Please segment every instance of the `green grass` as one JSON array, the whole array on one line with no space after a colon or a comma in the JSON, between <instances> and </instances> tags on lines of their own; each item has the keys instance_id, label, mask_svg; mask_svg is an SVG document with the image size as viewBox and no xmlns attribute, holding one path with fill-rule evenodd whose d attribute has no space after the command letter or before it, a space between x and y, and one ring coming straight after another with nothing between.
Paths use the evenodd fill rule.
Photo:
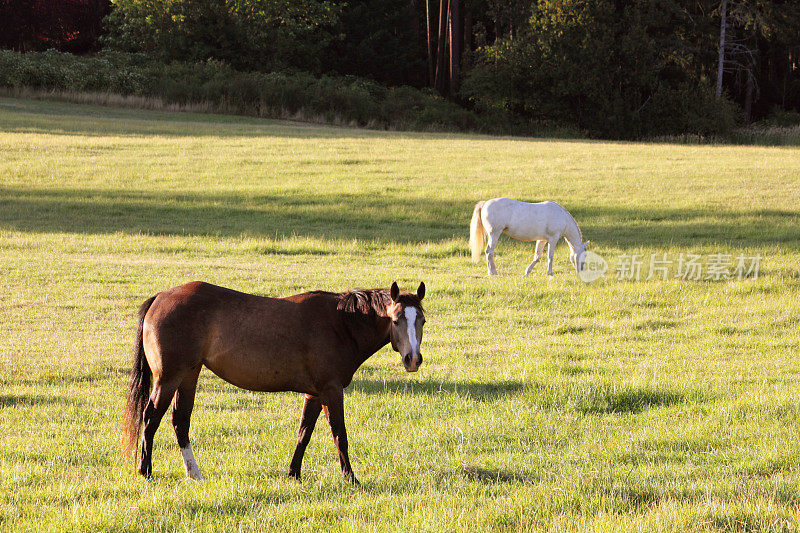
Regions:
<instances>
[{"instance_id":1,"label":"green grass","mask_svg":"<svg viewBox=\"0 0 800 533\"><path fill-rule=\"evenodd\" d=\"M0 529L5 530L555 530L780 530L800 527L800 384L797 373L800 343L800 148L616 143L364 131L230 117L127 110L0 98ZM419 374L407 375L396 354L386 347L365 363L346 392L345 407L354 469L363 485L353 488L342 479L328 428L321 420L307 452L301 484L285 477L302 403L300 394L258 394L237 389L203 371L190 434L206 483L187 482L168 419L156 435L153 482L140 480L118 454L120 415L138 304L158 291L196 278L262 295L286 295L307 290L388 286L395 278L407 290L427 282L424 364ZM475 201L503 195L529 200L554 199L571 211L596 251L611 261L612 273L586 286L569 269L566 247L559 247L552 281L541 263L529 278L520 277L532 256L532 245L501 238L497 257L500 277L487 279L484 263L471 264L467 248L468 223ZM612 272L619 254L762 254L759 279L723 281L617 281Z\"/></svg>"}]
</instances>

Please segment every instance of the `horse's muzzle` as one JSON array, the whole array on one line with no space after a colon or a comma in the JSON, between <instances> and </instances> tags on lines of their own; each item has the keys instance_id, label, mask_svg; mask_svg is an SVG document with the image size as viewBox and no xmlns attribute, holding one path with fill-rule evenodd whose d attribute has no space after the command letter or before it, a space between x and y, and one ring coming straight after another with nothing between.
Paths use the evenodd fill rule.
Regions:
<instances>
[{"instance_id":1,"label":"horse's muzzle","mask_svg":"<svg viewBox=\"0 0 800 533\"><path fill-rule=\"evenodd\" d=\"M406 354L403 358L403 363L405 368L407 372L416 372L421 365L423 360L421 354L417 355L418 356L413 358L411 354Z\"/></svg>"}]
</instances>

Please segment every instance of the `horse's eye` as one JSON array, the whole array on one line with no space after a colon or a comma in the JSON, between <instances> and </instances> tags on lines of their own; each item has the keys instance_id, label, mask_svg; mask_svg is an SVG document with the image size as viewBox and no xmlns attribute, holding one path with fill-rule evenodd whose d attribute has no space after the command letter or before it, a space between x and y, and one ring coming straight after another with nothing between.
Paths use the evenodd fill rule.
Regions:
<instances>
[{"instance_id":1,"label":"horse's eye","mask_svg":"<svg viewBox=\"0 0 800 533\"><path fill-rule=\"evenodd\" d=\"M393 325L398 326L399 324L399 320L394 320L392 321Z\"/></svg>"}]
</instances>

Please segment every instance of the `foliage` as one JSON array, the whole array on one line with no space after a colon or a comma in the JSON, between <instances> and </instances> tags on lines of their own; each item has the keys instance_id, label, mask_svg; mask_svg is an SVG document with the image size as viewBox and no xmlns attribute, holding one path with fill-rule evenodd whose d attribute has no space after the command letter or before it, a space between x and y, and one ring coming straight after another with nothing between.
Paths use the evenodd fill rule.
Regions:
<instances>
[{"instance_id":1,"label":"foliage","mask_svg":"<svg viewBox=\"0 0 800 533\"><path fill-rule=\"evenodd\" d=\"M328 69L338 73L370 77L385 84L425 86L425 66L423 42L420 38L414 3L395 0L351 0L343 4L336 30L338 37L331 42Z\"/></svg>"},{"instance_id":2,"label":"foliage","mask_svg":"<svg viewBox=\"0 0 800 533\"><path fill-rule=\"evenodd\" d=\"M717 99L712 88L702 85L685 82L671 85L663 83L653 92L652 99L643 107L639 116L642 123L642 129L653 135L657 134L670 135L690 133L708 136L731 131L736 124L737 107L727 98Z\"/></svg>"},{"instance_id":3,"label":"foliage","mask_svg":"<svg viewBox=\"0 0 800 533\"><path fill-rule=\"evenodd\" d=\"M25 87L48 90L103 92L162 98L166 103L187 104L206 103L222 111L259 116L277 116L298 115L327 122L343 122L374 127L471 130L478 129L480 123L474 114L430 92L407 87L389 88L364 78L317 76L300 72L242 72L221 61L212 60L194 63L176 61L168 63L150 60L144 54L106 53L90 58L61 53L51 50L40 54L0 51L0 86L14 88Z\"/></svg>"},{"instance_id":4,"label":"foliage","mask_svg":"<svg viewBox=\"0 0 800 533\"><path fill-rule=\"evenodd\" d=\"M529 24L515 40L503 39L480 50L477 62L467 76L461 93L480 109L491 108L503 109L513 113L574 125L593 134L610 137L635 137L669 132L720 133L731 128L735 116L730 105L704 97L700 100L706 107L692 104L691 98L707 93L704 82L673 75L680 50L671 50L663 36L654 30L657 19L651 21L646 6L632 3L620 8L612 0L544 0L539 2Z\"/></svg>"},{"instance_id":5,"label":"foliage","mask_svg":"<svg viewBox=\"0 0 800 533\"><path fill-rule=\"evenodd\" d=\"M582 131L595 136L628 138L675 133L676 128L698 128L679 133L725 132L737 116L762 120L777 106L786 111L800 111L800 58L797 29L800 25L800 4L795 0L729 0L723 83L725 97L746 110L743 114L726 102L705 99L706 88L716 83L720 32L721 0L461 0L453 29L464 32L462 62L441 89L462 86L461 94L447 91L456 103L479 110L490 128L514 126L514 132L532 131L531 124L543 124ZM303 71L316 76L355 76L388 85L423 87L428 83L427 39L432 37L433 55L438 55L438 11L437 0L131 0L5 0L0 0L0 47L26 51L54 48L79 52L97 52L99 38L104 50L145 54L163 63L220 61L238 71L271 73ZM690 103L694 94L710 106L703 111ZM676 108L653 109L666 102L683 102ZM429 17L432 35L425 35ZM111 14L100 22L113 4Z\"/></svg>"},{"instance_id":6,"label":"foliage","mask_svg":"<svg viewBox=\"0 0 800 533\"><path fill-rule=\"evenodd\" d=\"M91 59L51 50L45 52L21 54L9 51L0 51L0 86L14 88L27 87L36 89L81 91L105 91L123 94L146 94L149 82L148 61L142 56L130 56L126 57L116 54L106 54Z\"/></svg>"},{"instance_id":7,"label":"foliage","mask_svg":"<svg viewBox=\"0 0 800 533\"><path fill-rule=\"evenodd\" d=\"M143 52L163 61L204 61L210 59L223 60L236 68L266 71L291 67L317 72L322 68L323 53L333 37L330 32L338 19L339 7L327 0L115 0L113 13L106 19L109 31L104 43L111 49L133 52Z\"/></svg>"},{"instance_id":8,"label":"foliage","mask_svg":"<svg viewBox=\"0 0 800 533\"><path fill-rule=\"evenodd\" d=\"M105 41L109 48L133 52L145 52L163 61L204 61L211 58L224 61L239 69L268 72L278 69L294 68L314 73L331 73L369 77L391 85L424 84L424 63L416 26L416 12L411 4L394 0L382 0L346 2L327 0L115 0L115 10L107 20L110 32Z\"/></svg>"},{"instance_id":9,"label":"foliage","mask_svg":"<svg viewBox=\"0 0 800 533\"><path fill-rule=\"evenodd\" d=\"M800 126L800 112L790 111L785 111L777 107L772 110L772 113L761 123L764 125L787 126Z\"/></svg>"}]
</instances>

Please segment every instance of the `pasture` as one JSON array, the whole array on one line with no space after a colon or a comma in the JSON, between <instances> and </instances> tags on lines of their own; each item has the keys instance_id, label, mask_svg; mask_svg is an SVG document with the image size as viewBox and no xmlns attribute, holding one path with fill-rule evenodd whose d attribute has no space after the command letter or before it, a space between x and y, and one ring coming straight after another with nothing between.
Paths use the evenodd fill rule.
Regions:
<instances>
[{"instance_id":1,"label":"pasture","mask_svg":"<svg viewBox=\"0 0 800 533\"><path fill-rule=\"evenodd\" d=\"M448 531L583 530L768 531L800 528L800 203L800 149L756 146L645 144L366 131L233 117L150 112L0 98L0 530L417 530ZM139 303L159 291L196 279L260 295L283 296L308 290L388 287L394 279L407 291L427 283L424 364L417 374L406 374L397 354L387 346L365 363L344 395L352 467L362 484L353 487L342 478L328 426L320 419L306 454L301 483L286 477L303 399L295 393L263 394L239 390L203 370L190 429L194 451L207 482L187 481L168 417L156 434L152 482L137 477L134 466L119 459L119 428ZM520 277L533 257L533 245L502 237L495 256L500 276L487 278L485 263L470 263L467 241L474 202L497 196L556 201L573 213L592 249L611 262L607 277L587 285L576 279L563 240L556 252L553 280L541 261L528 278ZM763 256L757 280L615 280L616 256L665 254L674 259L681 253Z\"/></svg>"}]
</instances>

